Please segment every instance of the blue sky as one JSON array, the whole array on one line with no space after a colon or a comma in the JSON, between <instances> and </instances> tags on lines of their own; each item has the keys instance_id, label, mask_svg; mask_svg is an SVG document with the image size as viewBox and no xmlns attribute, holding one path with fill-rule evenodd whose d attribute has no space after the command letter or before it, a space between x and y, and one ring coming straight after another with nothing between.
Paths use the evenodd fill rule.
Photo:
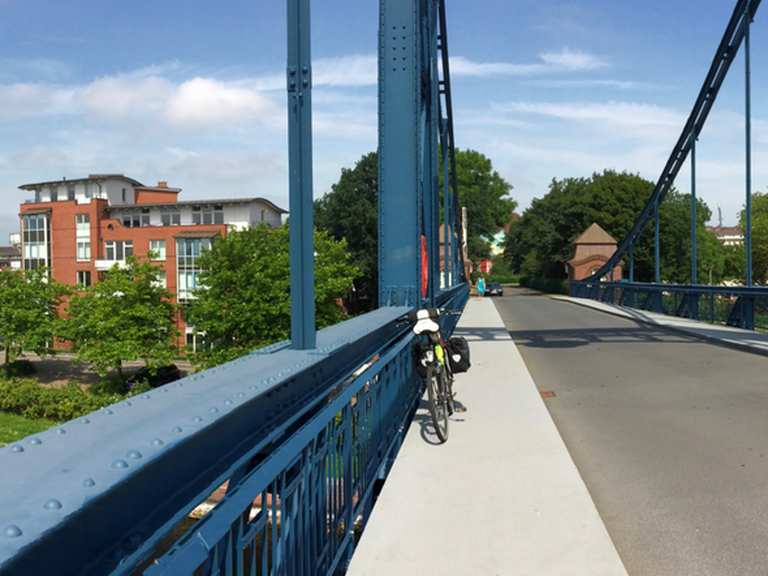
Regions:
<instances>
[{"instance_id":1,"label":"blue sky","mask_svg":"<svg viewBox=\"0 0 768 576\"><path fill-rule=\"evenodd\" d=\"M16 188L25 182L117 171L151 184L160 179L182 187L186 198L263 195L287 207L287 145L283 72L285 65L285 9L283 1L211 0L110 2L91 0L0 0L0 191L0 245L16 225L18 206L27 196ZM736 0L646 0L642 3L601 0L448 0L458 145L483 151L514 187L513 194L524 209L533 197L544 195L552 177L584 176L606 168L632 171L655 180L685 120ZM313 47L315 62L315 193L321 196L337 178L340 170L376 146L376 60L378 3L374 0L313 1ZM726 223L735 223L744 196L743 67L739 57L699 145L699 192L713 210L720 204ZM768 178L768 114L765 99L768 34L762 12L753 27L754 113L754 188L765 191ZM683 172L677 186L687 192L689 176Z\"/></svg>"}]
</instances>

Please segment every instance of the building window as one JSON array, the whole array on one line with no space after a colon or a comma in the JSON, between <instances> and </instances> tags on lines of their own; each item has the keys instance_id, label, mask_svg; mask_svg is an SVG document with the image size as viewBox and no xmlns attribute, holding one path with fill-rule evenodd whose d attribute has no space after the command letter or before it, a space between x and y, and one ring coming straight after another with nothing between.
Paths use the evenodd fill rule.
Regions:
<instances>
[{"instance_id":1,"label":"building window","mask_svg":"<svg viewBox=\"0 0 768 576\"><path fill-rule=\"evenodd\" d=\"M75 200L75 186L69 186L67 190L67 199L70 200Z\"/></svg>"},{"instance_id":2,"label":"building window","mask_svg":"<svg viewBox=\"0 0 768 576\"><path fill-rule=\"evenodd\" d=\"M76 257L78 261L90 261L91 257L91 249L90 240L83 241L79 240L77 242L77 250Z\"/></svg>"},{"instance_id":3,"label":"building window","mask_svg":"<svg viewBox=\"0 0 768 576\"><path fill-rule=\"evenodd\" d=\"M152 260L166 260L166 244L165 240L150 240L150 251L152 254Z\"/></svg>"},{"instance_id":4,"label":"building window","mask_svg":"<svg viewBox=\"0 0 768 576\"><path fill-rule=\"evenodd\" d=\"M24 268L29 270L46 267L50 259L50 235L49 220L45 214L31 214L22 216L23 239L23 248Z\"/></svg>"},{"instance_id":5,"label":"building window","mask_svg":"<svg viewBox=\"0 0 768 576\"><path fill-rule=\"evenodd\" d=\"M261 209L260 218L261 216L261 222L264 222L265 220L265 210L263 209Z\"/></svg>"},{"instance_id":6,"label":"building window","mask_svg":"<svg viewBox=\"0 0 768 576\"><path fill-rule=\"evenodd\" d=\"M167 289L167 275L165 269L157 272L156 280L152 284L159 288Z\"/></svg>"},{"instance_id":7,"label":"building window","mask_svg":"<svg viewBox=\"0 0 768 576\"><path fill-rule=\"evenodd\" d=\"M198 225L224 224L223 206L218 205L216 206L194 207L193 206L192 219L193 224Z\"/></svg>"},{"instance_id":8,"label":"building window","mask_svg":"<svg viewBox=\"0 0 768 576\"><path fill-rule=\"evenodd\" d=\"M150 225L150 210L147 208L143 209L142 210L142 211L140 219L140 224L143 228Z\"/></svg>"},{"instance_id":9,"label":"building window","mask_svg":"<svg viewBox=\"0 0 768 576\"><path fill-rule=\"evenodd\" d=\"M91 286L91 271L84 271L80 270L75 274L77 274L76 279L77 286L81 287L86 288Z\"/></svg>"},{"instance_id":10,"label":"building window","mask_svg":"<svg viewBox=\"0 0 768 576\"><path fill-rule=\"evenodd\" d=\"M53 202L58 201L58 187L55 186L51 188L51 201Z\"/></svg>"},{"instance_id":11,"label":"building window","mask_svg":"<svg viewBox=\"0 0 768 576\"><path fill-rule=\"evenodd\" d=\"M184 301L194 298L193 293L198 286L198 280L201 270L199 263L199 258L202 253L210 249L211 245L211 240L207 238L185 238L176 240L177 274L178 272L177 289L177 296L179 301Z\"/></svg>"},{"instance_id":12,"label":"building window","mask_svg":"<svg viewBox=\"0 0 768 576\"><path fill-rule=\"evenodd\" d=\"M122 192L121 199L122 197L122 202L125 203L127 202L127 192L126 188L122 188Z\"/></svg>"},{"instance_id":13,"label":"building window","mask_svg":"<svg viewBox=\"0 0 768 576\"><path fill-rule=\"evenodd\" d=\"M111 261L123 261L133 256L133 241L105 241L105 259Z\"/></svg>"},{"instance_id":14,"label":"building window","mask_svg":"<svg viewBox=\"0 0 768 576\"><path fill-rule=\"evenodd\" d=\"M161 222L163 226L176 226L181 225L181 218L180 213L176 210L164 210L161 214Z\"/></svg>"},{"instance_id":15,"label":"building window","mask_svg":"<svg viewBox=\"0 0 768 576\"><path fill-rule=\"evenodd\" d=\"M90 237L90 219L88 214L76 214L76 232L78 237Z\"/></svg>"}]
</instances>

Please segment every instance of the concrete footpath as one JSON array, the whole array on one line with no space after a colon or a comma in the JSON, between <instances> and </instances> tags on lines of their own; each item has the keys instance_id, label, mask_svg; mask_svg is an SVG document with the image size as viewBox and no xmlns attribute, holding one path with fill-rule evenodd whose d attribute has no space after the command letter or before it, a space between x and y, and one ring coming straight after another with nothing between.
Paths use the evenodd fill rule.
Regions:
<instances>
[{"instance_id":1,"label":"concrete footpath","mask_svg":"<svg viewBox=\"0 0 768 576\"><path fill-rule=\"evenodd\" d=\"M768 355L768 334L722 325L717 325L695 320L646 311L634 308L610 304L588 299L557 295L551 295L552 299L568 302L646 324L680 332L709 341L726 345L750 352Z\"/></svg>"},{"instance_id":2,"label":"concrete footpath","mask_svg":"<svg viewBox=\"0 0 768 576\"><path fill-rule=\"evenodd\" d=\"M456 332L470 340L473 368L456 379L457 398L468 410L453 416L448 444L436 445L426 409L419 409L354 555L348 574L353 576L422 574L498 576L590 576L627 575L602 521L518 351L491 300L470 299Z\"/></svg>"}]
</instances>

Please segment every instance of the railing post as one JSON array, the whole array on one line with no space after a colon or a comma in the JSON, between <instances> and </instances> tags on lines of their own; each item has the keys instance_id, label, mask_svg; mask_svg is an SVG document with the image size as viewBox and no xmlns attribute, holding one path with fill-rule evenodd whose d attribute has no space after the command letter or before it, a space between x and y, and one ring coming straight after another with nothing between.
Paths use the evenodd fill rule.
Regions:
<instances>
[{"instance_id":1,"label":"railing post","mask_svg":"<svg viewBox=\"0 0 768 576\"><path fill-rule=\"evenodd\" d=\"M630 283L635 281L635 270L634 247L634 243L631 243L629 250L629 279Z\"/></svg>"},{"instance_id":2,"label":"railing post","mask_svg":"<svg viewBox=\"0 0 768 576\"><path fill-rule=\"evenodd\" d=\"M291 281L291 337L293 349L312 349L316 344L314 278L312 147L312 119L311 92L312 84L310 38L310 11L309 0L288 0L288 60L287 79L289 130L290 216L289 220Z\"/></svg>"},{"instance_id":3,"label":"railing post","mask_svg":"<svg viewBox=\"0 0 768 576\"><path fill-rule=\"evenodd\" d=\"M698 284L697 261L697 206L696 183L696 135L695 129L691 136L691 284Z\"/></svg>"},{"instance_id":4,"label":"railing post","mask_svg":"<svg viewBox=\"0 0 768 576\"><path fill-rule=\"evenodd\" d=\"M749 1L746 5L746 24L744 41L745 69L745 106L746 178L745 227L744 233L745 237L746 269L746 286L753 286L752 256L751 216L752 200L752 194L751 190L752 184L751 139L751 85L750 38L751 18L749 11L751 5Z\"/></svg>"}]
</instances>

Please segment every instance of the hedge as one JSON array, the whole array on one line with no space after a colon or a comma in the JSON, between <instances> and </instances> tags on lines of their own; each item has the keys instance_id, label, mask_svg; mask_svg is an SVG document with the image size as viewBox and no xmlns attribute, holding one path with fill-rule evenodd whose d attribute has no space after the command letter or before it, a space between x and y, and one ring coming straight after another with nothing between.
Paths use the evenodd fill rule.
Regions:
<instances>
[{"instance_id":1,"label":"hedge","mask_svg":"<svg viewBox=\"0 0 768 576\"><path fill-rule=\"evenodd\" d=\"M95 394L82 390L79 386L72 384L57 388L40 386L36 381L16 379L18 380L0 380L0 411L16 414L30 418L43 418L60 421L70 420L81 416L124 399L126 395L114 394Z\"/></svg>"},{"instance_id":2,"label":"hedge","mask_svg":"<svg viewBox=\"0 0 768 576\"><path fill-rule=\"evenodd\" d=\"M567 281L563 279L547 278L530 278L524 276L520 278L520 285L543 292L548 293L568 294L568 285Z\"/></svg>"}]
</instances>

